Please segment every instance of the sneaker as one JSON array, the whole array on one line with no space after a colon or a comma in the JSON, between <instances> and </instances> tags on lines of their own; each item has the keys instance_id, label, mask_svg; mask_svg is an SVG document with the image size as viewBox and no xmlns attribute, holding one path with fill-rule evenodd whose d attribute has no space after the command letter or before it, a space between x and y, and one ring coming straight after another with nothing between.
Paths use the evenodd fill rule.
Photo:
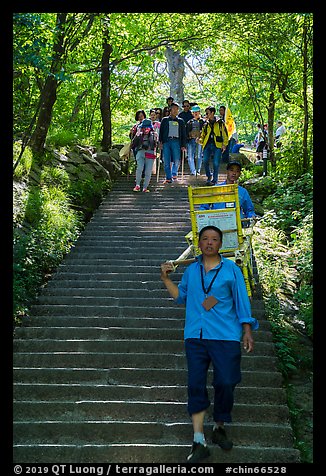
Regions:
<instances>
[{"instance_id":1,"label":"sneaker","mask_svg":"<svg viewBox=\"0 0 326 476\"><path fill-rule=\"evenodd\" d=\"M200 171L197 171L196 174L198 176L200 176Z\"/></svg>"},{"instance_id":2,"label":"sneaker","mask_svg":"<svg viewBox=\"0 0 326 476\"><path fill-rule=\"evenodd\" d=\"M206 186L208 186L212 185L212 184L211 180L207 180L206 182Z\"/></svg>"},{"instance_id":3,"label":"sneaker","mask_svg":"<svg viewBox=\"0 0 326 476\"><path fill-rule=\"evenodd\" d=\"M165 179L163 182L163 184L172 183L172 180L170 179Z\"/></svg>"},{"instance_id":4,"label":"sneaker","mask_svg":"<svg viewBox=\"0 0 326 476\"><path fill-rule=\"evenodd\" d=\"M172 180L175 181L179 178L176 176L172 176Z\"/></svg>"},{"instance_id":5,"label":"sneaker","mask_svg":"<svg viewBox=\"0 0 326 476\"><path fill-rule=\"evenodd\" d=\"M136 185L133 189L134 192L140 192L140 186L138 185Z\"/></svg>"},{"instance_id":6,"label":"sneaker","mask_svg":"<svg viewBox=\"0 0 326 476\"><path fill-rule=\"evenodd\" d=\"M233 446L233 442L227 438L226 432L224 428L220 427L213 429L212 437L212 441L214 444L218 444L223 450L231 450Z\"/></svg>"},{"instance_id":7,"label":"sneaker","mask_svg":"<svg viewBox=\"0 0 326 476\"><path fill-rule=\"evenodd\" d=\"M211 185L216 185L216 181L214 180L212 180L211 183Z\"/></svg>"},{"instance_id":8,"label":"sneaker","mask_svg":"<svg viewBox=\"0 0 326 476\"><path fill-rule=\"evenodd\" d=\"M190 453L187 458L187 463L197 463L206 458L210 456L210 452L208 447L200 443L193 442L192 448Z\"/></svg>"},{"instance_id":9,"label":"sneaker","mask_svg":"<svg viewBox=\"0 0 326 476\"><path fill-rule=\"evenodd\" d=\"M144 188L143 191L144 192L148 193L149 191L150 193L150 190L146 188Z\"/></svg>"}]
</instances>

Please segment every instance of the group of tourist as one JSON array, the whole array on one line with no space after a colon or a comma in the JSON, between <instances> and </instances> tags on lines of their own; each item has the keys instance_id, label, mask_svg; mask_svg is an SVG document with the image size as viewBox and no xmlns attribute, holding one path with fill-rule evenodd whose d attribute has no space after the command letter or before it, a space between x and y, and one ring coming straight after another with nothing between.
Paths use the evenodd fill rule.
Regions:
<instances>
[{"instance_id":1,"label":"group of tourist","mask_svg":"<svg viewBox=\"0 0 326 476\"><path fill-rule=\"evenodd\" d=\"M141 180L144 178L142 192L149 192L148 186L151 178L151 174L156 172L156 154L160 151L160 159L164 167L165 175L164 184L168 184L178 179L179 166L182 158L187 159L191 175L200 175L203 163L206 176L206 185L216 185L218 178L219 165L221 161L229 163L229 153L238 153L244 144L239 142L236 130L229 139L225 118L226 110L224 105L220 105L217 116L215 106L207 106L203 115L201 109L197 103L185 99L182 103L182 111L179 112L180 106L170 95L166 100L167 105L163 109L159 107L150 109L148 119L143 109L138 110L135 115L136 122L130 130L131 147L137 163L136 174L136 184L132 191L141 192ZM267 124L261 125L257 124L258 130L254 142L257 154L257 163L263 159L263 152L268 146L268 131ZM278 121L278 127L275 134L276 148L281 146L280 138L285 133L285 128L281 121ZM210 163L212 158L212 168Z\"/></svg>"},{"instance_id":2,"label":"group of tourist","mask_svg":"<svg viewBox=\"0 0 326 476\"><path fill-rule=\"evenodd\" d=\"M166 99L167 105L164 109L160 108L154 108L150 110L148 120L144 110L137 110L135 117L136 122L130 130L129 136L132 142L131 147L137 163L135 192L141 192L140 182L144 174L143 192L148 192L148 185L155 166L153 162L159 150L161 154L161 161L164 165L165 176L164 185L177 180L182 153L187 159L191 175L200 175L203 163L207 178L206 185L213 185L217 183L219 164L221 160L228 162L230 146L238 142L232 137L229 142L225 121L225 106L219 107L219 113L217 117L215 107L210 106L205 109L205 114L201 115L201 109L197 103L191 103L187 100L182 101L182 111L179 113L179 104L174 101L173 96ZM153 137L154 149L148 149L148 136ZM210 161L211 156L213 168L211 172Z\"/></svg>"}]
</instances>

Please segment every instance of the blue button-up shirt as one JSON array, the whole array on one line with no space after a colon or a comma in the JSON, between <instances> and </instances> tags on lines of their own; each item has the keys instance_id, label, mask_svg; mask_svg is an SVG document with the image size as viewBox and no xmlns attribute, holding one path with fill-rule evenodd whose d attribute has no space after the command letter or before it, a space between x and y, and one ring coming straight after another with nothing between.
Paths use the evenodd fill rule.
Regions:
<instances>
[{"instance_id":1,"label":"blue button-up shirt","mask_svg":"<svg viewBox=\"0 0 326 476\"><path fill-rule=\"evenodd\" d=\"M255 217L254 205L253 204L249 194L247 190L243 186L238 186L238 191L240 206L240 215L241 219ZM226 208L225 202L219 202L215 203L211 203L205 204L200 205L200 210L219 209ZM216 184L216 186L225 185L227 184L226 181Z\"/></svg>"},{"instance_id":2,"label":"blue button-up shirt","mask_svg":"<svg viewBox=\"0 0 326 476\"><path fill-rule=\"evenodd\" d=\"M220 264L206 273L202 261L202 255L200 255L195 263L193 263L187 267L178 286L179 291L179 295L175 302L186 305L186 317L184 331L184 339L193 338L198 338L220 340L240 341L242 336L242 323L248 323L251 325L252 331L258 329L259 325L257 320L251 316L251 307L243 275L241 270L233 261L222 256ZM205 295L202 285L200 267L202 267L204 283L205 290L207 290L218 268L222 267L216 278L208 295L212 295L219 301L208 311L201 305L205 299Z\"/></svg>"}]
</instances>

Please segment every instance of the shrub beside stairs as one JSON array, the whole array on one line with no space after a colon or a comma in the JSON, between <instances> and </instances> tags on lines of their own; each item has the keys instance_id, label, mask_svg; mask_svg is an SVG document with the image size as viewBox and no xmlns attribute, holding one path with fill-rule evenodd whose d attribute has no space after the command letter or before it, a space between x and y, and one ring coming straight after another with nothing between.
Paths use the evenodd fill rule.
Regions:
<instances>
[{"instance_id":1,"label":"shrub beside stairs","mask_svg":"<svg viewBox=\"0 0 326 476\"><path fill-rule=\"evenodd\" d=\"M165 186L152 180L151 193L132 193L133 180L120 179L101 204L74 247L43 290L23 326L15 330L14 347L14 463L183 463L190 450L193 435L191 421L187 412L186 367L183 339L184 308L174 304L160 280L160 262L178 257L187 246L184 236L191 229L187 191L187 185L196 179L185 176L184 181ZM232 424L226 427L235 444L231 452L226 452L211 444L212 414L208 412L206 420L206 436L212 454L204 463L275 463L300 462L299 452L293 446L293 438L281 375L278 370L269 323L265 318L263 304L258 291L252 303L253 315L259 319L261 329L255 332L255 352L242 358L243 379L236 389ZM178 283L184 269L179 266L172 279ZM208 385L212 395L210 370Z\"/></svg>"}]
</instances>

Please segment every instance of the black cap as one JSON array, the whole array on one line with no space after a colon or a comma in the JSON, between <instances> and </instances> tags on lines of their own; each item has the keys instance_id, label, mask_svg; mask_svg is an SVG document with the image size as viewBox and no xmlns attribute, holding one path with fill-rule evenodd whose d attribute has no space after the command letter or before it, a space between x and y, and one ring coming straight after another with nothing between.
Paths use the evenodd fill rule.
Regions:
<instances>
[{"instance_id":1,"label":"black cap","mask_svg":"<svg viewBox=\"0 0 326 476\"><path fill-rule=\"evenodd\" d=\"M240 171L242 168L242 164L238 161L232 161L228 163L226 169L228 170L232 165L236 165L240 167Z\"/></svg>"}]
</instances>

